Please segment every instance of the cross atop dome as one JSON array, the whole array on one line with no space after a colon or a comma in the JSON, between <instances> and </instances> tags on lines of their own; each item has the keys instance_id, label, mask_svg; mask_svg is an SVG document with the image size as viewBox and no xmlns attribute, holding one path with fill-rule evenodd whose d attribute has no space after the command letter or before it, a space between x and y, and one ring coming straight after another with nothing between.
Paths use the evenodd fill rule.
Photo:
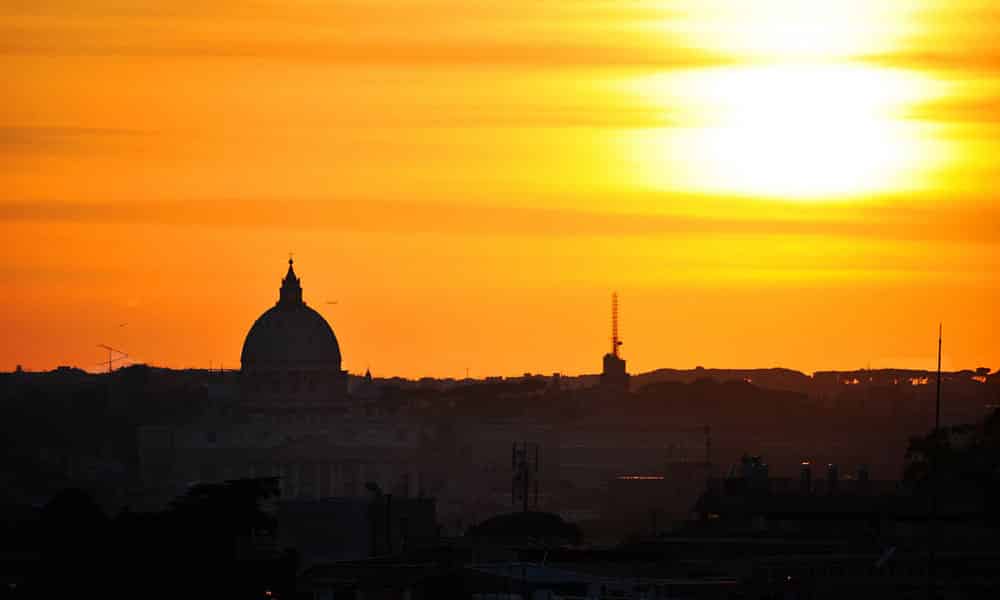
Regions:
<instances>
[{"instance_id":1,"label":"cross atop dome","mask_svg":"<svg viewBox=\"0 0 1000 600\"><path fill-rule=\"evenodd\" d=\"M290 255L288 262L288 269L286 275L282 280L282 284L280 289L278 305L284 305L303 304L301 283L294 270L293 266L294 260Z\"/></svg>"}]
</instances>

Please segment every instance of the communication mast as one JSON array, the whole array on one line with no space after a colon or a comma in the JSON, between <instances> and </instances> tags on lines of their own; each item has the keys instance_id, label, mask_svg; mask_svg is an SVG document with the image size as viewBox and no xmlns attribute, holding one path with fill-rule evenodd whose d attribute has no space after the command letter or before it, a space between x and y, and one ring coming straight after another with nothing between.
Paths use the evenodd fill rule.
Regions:
<instances>
[{"instance_id":1,"label":"communication mast","mask_svg":"<svg viewBox=\"0 0 1000 600\"><path fill-rule=\"evenodd\" d=\"M620 337L619 330L618 310L619 306L617 292L613 292L611 300L611 351L603 356L603 369L601 374L600 385L607 392L616 394L629 392L629 376L626 369L626 361L621 357L620 348L623 343Z\"/></svg>"},{"instance_id":2,"label":"communication mast","mask_svg":"<svg viewBox=\"0 0 1000 600\"><path fill-rule=\"evenodd\" d=\"M612 297L612 355L619 359L619 348L623 342L619 339L618 318L618 297L617 292L613 292Z\"/></svg>"},{"instance_id":3,"label":"communication mast","mask_svg":"<svg viewBox=\"0 0 1000 600\"><path fill-rule=\"evenodd\" d=\"M936 597L936 556L938 532L937 520L938 516L939 485L938 476L938 464L942 439L948 439L942 435L940 418L941 412L942 349L943 331L943 324L939 322L939 335L937 353L936 387L935 402L935 420L934 424L932 452L928 457L928 478L931 484L931 494L929 528L927 581L928 587L928 597Z\"/></svg>"}]
</instances>

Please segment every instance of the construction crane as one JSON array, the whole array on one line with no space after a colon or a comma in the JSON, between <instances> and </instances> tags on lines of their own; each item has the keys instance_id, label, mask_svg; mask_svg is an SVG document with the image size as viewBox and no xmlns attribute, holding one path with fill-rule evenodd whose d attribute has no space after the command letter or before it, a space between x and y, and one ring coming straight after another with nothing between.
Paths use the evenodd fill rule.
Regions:
<instances>
[{"instance_id":1,"label":"construction crane","mask_svg":"<svg viewBox=\"0 0 1000 600\"><path fill-rule=\"evenodd\" d=\"M108 357L107 361L102 361L96 364L101 365L106 365L109 374L113 371L114 363L128 358L128 354L120 350L111 347L105 344L99 344L96 346L108 351Z\"/></svg>"}]
</instances>

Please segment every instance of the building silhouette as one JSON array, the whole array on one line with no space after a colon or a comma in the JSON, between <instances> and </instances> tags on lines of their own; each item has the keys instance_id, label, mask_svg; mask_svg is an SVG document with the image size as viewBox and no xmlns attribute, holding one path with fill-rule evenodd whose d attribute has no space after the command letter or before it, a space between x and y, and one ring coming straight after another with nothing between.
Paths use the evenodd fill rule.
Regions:
<instances>
[{"instance_id":1,"label":"building silhouette","mask_svg":"<svg viewBox=\"0 0 1000 600\"><path fill-rule=\"evenodd\" d=\"M278 302L258 318L247 334L241 354L241 400L246 411L274 414L294 410L298 412L345 412L349 409L347 389L347 372L341 369L341 352L336 336L327 321L304 301L301 283L293 268L293 260L289 259L287 272L281 283Z\"/></svg>"},{"instance_id":2,"label":"building silhouette","mask_svg":"<svg viewBox=\"0 0 1000 600\"><path fill-rule=\"evenodd\" d=\"M607 393L623 393L629 391L630 377L626 369L626 362L620 355L619 348L623 343L619 336L618 323L618 296L615 292L612 296L612 324L611 351L603 356L603 366L600 378L600 388Z\"/></svg>"},{"instance_id":3,"label":"building silhouette","mask_svg":"<svg viewBox=\"0 0 1000 600\"><path fill-rule=\"evenodd\" d=\"M304 301L301 282L290 258L276 304L264 312L250 327L242 348L238 390L213 397L207 410L196 420L170 427L142 427L139 432L139 449L144 481L151 493L148 504L154 506L177 496L191 485L243 478L276 477L282 500L318 500L326 498L369 498L366 486L375 486L398 499L425 495L417 459L422 426L396 414L373 418L374 411L365 409L378 391L368 377L358 398L348 392L348 373L341 368L342 358L339 343L329 323Z\"/></svg>"}]
</instances>

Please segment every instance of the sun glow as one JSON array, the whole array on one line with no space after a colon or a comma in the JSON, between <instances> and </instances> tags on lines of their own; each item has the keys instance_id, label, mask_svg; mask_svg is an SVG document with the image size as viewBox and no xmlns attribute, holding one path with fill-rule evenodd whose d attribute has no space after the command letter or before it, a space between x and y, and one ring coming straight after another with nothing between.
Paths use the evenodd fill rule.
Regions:
<instances>
[{"instance_id":1,"label":"sun glow","mask_svg":"<svg viewBox=\"0 0 1000 600\"><path fill-rule=\"evenodd\" d=\"M751 2L735 2L731 0L698 0L684 4L688 19L681 31L691 45L743 58L787 61L791 60L824 61L882 52L892 48L911 30L915 9L913 3L900 0L839 0L826 2L802 0L755 0Z\"/></svg>"},{"instance_id":2,"label":"sun glow","mask_svg":"<svg viewBox=\"0 0 1000 600\"><path fill-rule=\"evenodd\" d=\"M924 187L934 175L934 162L944 158L944 149L930 146L935 137L922 122L906 118L914 106L935 96L939 84L925 76L868 62L867 58L891 52L912 30L913 10L904 5L853 0L820 3L795 0L763 0L751 3L704 0L684 5L685 21L664 20L664 36L681 35L688 45L720 58L715 66L668 71L635 79L628 86L646 107L659 108L672 126L629 131L625 146L642 184L653 188L786 199L828 199L908 191Z\"/></svg>"},{"instance_id":3,"label":"sun glow","mask_svg":"<svg viewBox=\"0 0 1000 600\"><path fill-rule=\"evenodd\" d=\"M630 145L643 182L657 188L681 188L705 192L791 199L841 198L871 193L902 191L922 187L931 170L930 156L941 157L941 151L932 152L918 122L905 120L905 108L930 94L931 83L899 71L851 65L793 65L717 67L638 79L634 87L647 101L661 107L685 126L632 131Z\"/></svg>"}]
</instances>

